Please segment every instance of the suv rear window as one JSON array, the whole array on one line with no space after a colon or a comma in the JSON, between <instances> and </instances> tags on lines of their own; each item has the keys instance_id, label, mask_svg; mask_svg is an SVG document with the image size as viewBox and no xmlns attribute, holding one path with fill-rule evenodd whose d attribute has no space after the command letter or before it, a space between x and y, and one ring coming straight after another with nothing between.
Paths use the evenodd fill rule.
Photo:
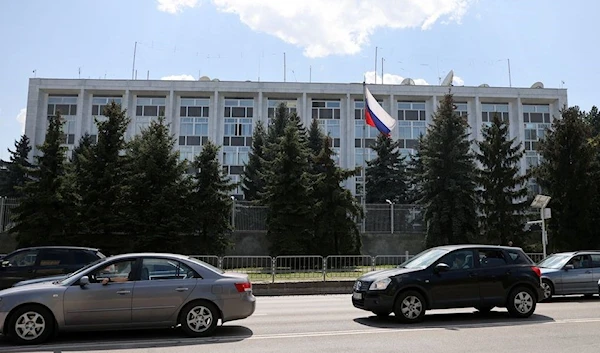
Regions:
<instances>
[{"instance_id":1,"label":"suv rear window","mask_svg":"<svg viewBox=\"0 0 600 353\"><path fill-rule=\"evenodd\" d=\"M510 249L506 250L506 251L510 257L514 264L534 264L534 261L530 258L523 252L518 250Z\"/></svg>"},{"instance_id":2,"label":"suv rear window","mask_svg":"<svg viewBox=\"0 0 600 353\"><path fill-rule=\"evenodd\" d=\"M102 257L98 255L91 251L82 250L80 251L75 251L74 254L75 260L75 264L80 265L84 265L92 262L97 260L97 259Z\"/></svg>"}]
</instances>

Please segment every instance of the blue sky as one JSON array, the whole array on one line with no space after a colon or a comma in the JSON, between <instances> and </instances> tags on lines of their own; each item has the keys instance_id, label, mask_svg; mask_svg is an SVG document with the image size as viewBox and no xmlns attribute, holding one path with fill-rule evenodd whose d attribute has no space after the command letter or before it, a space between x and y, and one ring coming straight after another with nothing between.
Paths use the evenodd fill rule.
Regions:
<instances>
[{"instance_id":1,"label":"blue sky","mask_svg":"<svg viewBox=\"0 0 600 353\"><path fill-rule=\"evenodd\" d=\"M284 81L283 57L285 52L287 81L312 82L361 82L365 74L370 82L374 79L375 47L379 47L377 74L381 73L381 58L384 58L384 83L398 83L402 78L411 77L421 84L435 84L452 69L456 75L455 84L474 86L484 83L494 86L509 86L507 59L510 59L512 86L527 87L540 80L549 88L567 87L569 105L579 105L584 111L599 103L600 68L597 63L600 51L597 45L597 15L600 11L600 1L532 0L211 0L114 0L91 1L69 0L5 0L0 3L0 37L4 52L0 57L0 158L8 158L7 150L21 134L27 99L28 79L33 76L55 78L131 78L134 43L138 42L136 59L137 79L160 79L175 75L183 79L198 79L199 75L228 80Z\"/></svg>"}]
</instances>

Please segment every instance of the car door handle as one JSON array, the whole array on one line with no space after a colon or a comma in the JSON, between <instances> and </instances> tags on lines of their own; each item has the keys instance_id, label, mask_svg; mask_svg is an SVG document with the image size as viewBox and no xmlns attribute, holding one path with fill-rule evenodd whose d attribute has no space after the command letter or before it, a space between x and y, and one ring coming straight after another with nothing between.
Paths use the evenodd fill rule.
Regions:
<instances>
[{"instance_id":1,"label":"car door handle","mask_svg":"<svg viewBox=\"0 0 600 353\"><path fill-rule=\"evenodd\" d=\"M122 295L126 294L130 294L132 292L128 290L119 290L121 291L117 291L116 293Z\"/></svg>"},{"instance_id":2,"label":"car door handle","mask_svg":"<svg viewBox=\"0 0 600 353\"><path fill-rule=\"evenodd\" d=\"M183 287L180 287L176 288L176 291L181 292L187 291L189 289L184 287Z\"/></svg>"}]
</instances>

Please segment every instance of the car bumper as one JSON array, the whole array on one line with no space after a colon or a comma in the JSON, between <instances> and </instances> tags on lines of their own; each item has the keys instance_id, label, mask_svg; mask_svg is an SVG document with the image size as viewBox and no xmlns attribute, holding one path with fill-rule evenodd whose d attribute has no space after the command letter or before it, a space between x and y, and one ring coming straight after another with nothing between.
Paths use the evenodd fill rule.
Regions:
<instances>
[{"instance_id":1,"label":"car bumper","mask_svg":"<svg viewBox=\"0 0 600 353\"><path fill-rule=\"evenodd\" d=\"M392 312L394 303L394 297L388 295L384 293L374 292L358 292L354 291L352 295L352 300L353 306L359 309L375 312Z\"/></svg>"},{"instance_id":2,"label":"car bumper","mask_svg":"<svg viewBox=\"0 0 600 353\"><path fill-rule=\"evenodd\" d=\"M256 306L256 297L251 294L240 297L242 298L234 300L230 300L224 304L226 309L227 310L223 310L223 322L226 322L235 320L244 319L250 316L255 312Z\"/></svg>"}]
</instances>

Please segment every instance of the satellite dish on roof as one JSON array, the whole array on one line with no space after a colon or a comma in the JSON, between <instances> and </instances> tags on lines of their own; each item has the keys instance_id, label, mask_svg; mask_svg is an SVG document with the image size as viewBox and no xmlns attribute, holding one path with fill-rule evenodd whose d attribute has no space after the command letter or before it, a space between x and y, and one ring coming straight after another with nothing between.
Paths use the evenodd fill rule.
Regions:
<instances>
[{"instance_id":1,"label":"satellite dish on roof","mask_svg":"<svg viewBox=\"0 0 600 353\"><path fill-rule=\"evenodd\" d=\"M215 82L219 82L220 80L217 78L215 78L211 81Z\"/></svg>"},{"instance_id":2,"label":"satellite dish on roof","mask_svg":"<svg viewBox=\"0 0 600 353\"><path fill-rule=\"evenodd\" d=\"M203 76L199 78L199 81L210 81L210 78L207 76Z\"/></svg>"},{"instance_id":3,"label":"satellite dish on roof","mask_svg":"<svg viewBox=\"0 0 600 353\"><path fill-rule=\"evenodd\" d=\"M441 86L452 86L452 83L454 76L453 70L450 70L450 71L444 79L441 84Z\"/></svg>"},{"instance_id":4,"label":"satellite dish on roof","mask_svg":"<svg viewBox=\"0 0 600 353\"><path fill-rule=\"evenodd\" d=\"M543 83L538 81L539 82L535 82L531 87L532 88L542 89L544 88L544 84Z\"/></svg>"},{"instance_id":5,"label":"satellite dish on roof","mask_svg":"<svg viewBox=\"0 0 600 353\"><path fill-rule=\"evenodd\" d=\"M404 85L415 85L415 81L411 78L406 78L399 84Z\"/></svg>"},{"instance_id":6,"label":"satellite dish on roof","mask_svg":"<svg viewBox=\"0 0 600 353\"><path fill-rule=\"evenodd\" d=\"M486 83L484 83L478 86L479 87L489 88L490 86Z\"/></svg>"}]
</instances>

